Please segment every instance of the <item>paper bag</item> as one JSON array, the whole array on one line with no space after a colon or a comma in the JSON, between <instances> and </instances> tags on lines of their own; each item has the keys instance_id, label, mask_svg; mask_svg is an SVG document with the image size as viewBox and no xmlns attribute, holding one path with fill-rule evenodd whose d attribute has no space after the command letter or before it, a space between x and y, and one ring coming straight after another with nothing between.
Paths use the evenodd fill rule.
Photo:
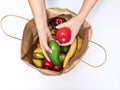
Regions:
<instances>
[{"instance_id":1,"label":"paper bag","mask_svg":"<svg viewBox=\"0 0 120 90\"><path fill-rule=\"evenodd\" d=\"M36 25L35 24L34 19L31 19L26 25L24 29L22 40L21 47L21 59L28 65L37 70L43 74L48 75L57 76L55 75L60 75L66 73L71 70L75 67L78 62L79 64L79 62L81 58L85 53L88 47L88 45L91 33L90 33L92 29L90 25L87 21L84 21L84 22L78 34L83 40L82 45L82 46L79 52L74 55L69 61L66 67L60 71L56 71L40 68L35 67L33 64L32 60L32 56L34 48L34 46L36 42L39 38L38 39L38 34L36 29ZM76 14L73 12L67 9L55 8L51 8L47 9L47 15L48 21L55 17L57 17L57 16L65 18L67 20L69 20L72 16L73 18Z\"/></svg>"}]
</instances>

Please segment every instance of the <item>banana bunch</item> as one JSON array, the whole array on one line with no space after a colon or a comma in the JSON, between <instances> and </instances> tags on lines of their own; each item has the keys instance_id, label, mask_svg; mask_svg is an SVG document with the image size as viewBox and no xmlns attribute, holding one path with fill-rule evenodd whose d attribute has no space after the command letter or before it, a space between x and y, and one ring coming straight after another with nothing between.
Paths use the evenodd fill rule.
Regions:
<instances>
[{"instance_id":1,"label":"banana bunch","mask_svg":"<svg viewBox=\"0 0 120 90\"><path fill-rule=\"evenodd\" d=\"M68 52L66 55L63 65L63 69L64 68L66 67L68 63L71 58L72 57L77 53L80 51L82 45L83 39L78 35L74 40L70 47L70 48Z\"/></svg>"}]
</instances>

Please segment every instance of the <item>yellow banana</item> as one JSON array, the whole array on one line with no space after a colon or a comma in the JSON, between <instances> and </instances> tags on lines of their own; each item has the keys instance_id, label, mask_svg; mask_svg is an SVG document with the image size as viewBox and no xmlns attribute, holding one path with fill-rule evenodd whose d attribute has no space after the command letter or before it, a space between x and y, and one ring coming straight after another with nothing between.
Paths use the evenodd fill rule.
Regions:
<instances>
[{"instance_id":1,"label":"yellow banana","mask_svg":"<svg viewBox=\"0 0 120 90\"><path fill-rule=\"evenodd\" d=\"M80 50L82 46L83 39L78 35L77 38L77 48L76 52L77 54Z\"/></svg>"},{"instance_id":2,"label":"yellow banana","mask_svg":"<svg viewBox=\"0 0 120 90\"><path fill-rule=\"evenodd\" d=\"M63 67L64 69L67 65L71 57L75 54L77 46L77 39L76 37L71 45L69 50L67 54L66 55L63 65Z\"/></svg>"}]
</instances>

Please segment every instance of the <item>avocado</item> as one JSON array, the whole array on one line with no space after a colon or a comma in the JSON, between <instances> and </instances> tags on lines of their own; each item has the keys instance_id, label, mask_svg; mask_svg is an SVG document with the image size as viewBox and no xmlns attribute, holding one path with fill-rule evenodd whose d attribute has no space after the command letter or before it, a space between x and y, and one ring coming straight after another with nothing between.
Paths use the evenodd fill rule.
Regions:
<instances>
[{"instance_id":1,"label":"avocado","mask_svg":"<svg viewBox=\"0 0 120 90\"><path fill-rule=\"evenodd\" d=\"M52 40L50 42L49 40L48 46L52 49L52 53L48 52L47 53L47 54L51 61L54 65L60 65L60 61L59 57L60 51L60 47L56 41Z\"/></svg>"}]
</instances>

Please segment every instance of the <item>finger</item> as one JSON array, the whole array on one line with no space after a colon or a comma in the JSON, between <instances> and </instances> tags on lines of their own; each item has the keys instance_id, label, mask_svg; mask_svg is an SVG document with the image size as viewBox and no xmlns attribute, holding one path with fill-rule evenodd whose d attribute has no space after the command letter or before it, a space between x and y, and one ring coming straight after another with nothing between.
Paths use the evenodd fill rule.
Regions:
<instances>
[{"instance_id":1,"label":"finger","mask_svg":"<svg viewBox=\"0 0 120 90\"><path fill-rule=\"evenodd\" d=\"M61 46L67 46L73 44L71 42L67 42L67 43L58 44Z\"/></svg>"},{"instance_id":2,"label":"finger","mask_svg":"<svg viewBox=\"0 0 120 90\"><path fill-rule=\"evenodd\" d=\"M52 36L50 31L47 32L48 37L48 41L53 40L54 40Z\"/></svg>"},{"instance_id":3,"label":"finger","mask_svg":"<svg viewBox=\"0 0 120 90\"><path fill-rule=\"evenodd\" d=\"M49 39L48 37L49 41L51 40L54 40L51 34L48 35Z\"/></svg>"},{"instance_id":4,"label":"finger","mask_svg":"<svg viewBox=\"0 0 120 90\"><path fill-rule=\"evenodd\" d=\"M61 44L58 40L55 40L60 46Z\"/></svg>"},{"instance_id":5,"label":"finger","mask_svg":"<svg viewBox=\"0 0 120 90\"><path fill-rule=\"evenodd\" d=\"M40 46L42 47L42 51L45 57L49 62L50 60L48 56L46 51L47 51L44 46Z\"/></svg>"},{"instance_id":6,"label":"finger","mask_svg":"<svg viewBox=\"0 0 120 90\"><path fill-rule=\"evenodd\" d=\"M52 49L47 45L43 46L45 47L45 50L51 53L52 53Z\"/></svg>"},{"instance_id":7,"label":"finger","mask_svg":"<svg viewBox=\"0 0 120 90\"><path fill-rule=\"evenodd\" d=\"M57 43L61 46L67 46L72 44L73 40L70 41L65 43L58 43L60 42L58 41L55 42L59 42Z\"/></svg>"},{"instance_id":8,"label":"finger","mask_svg":"<svg viewBox=\"0 0 120 90\"><path fill-rule=\"evenodd\" d=\"M65 23L63 23L58 25L54 28L58 29L64 27L65 27Z\"/></svg>"}]
</instances>

